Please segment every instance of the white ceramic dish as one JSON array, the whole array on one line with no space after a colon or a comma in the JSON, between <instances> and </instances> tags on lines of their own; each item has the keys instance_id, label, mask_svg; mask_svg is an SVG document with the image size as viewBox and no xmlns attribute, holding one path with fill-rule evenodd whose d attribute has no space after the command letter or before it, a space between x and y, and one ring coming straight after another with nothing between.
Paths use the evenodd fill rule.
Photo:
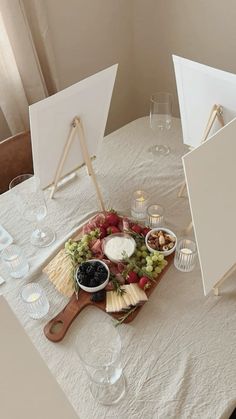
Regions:
<instances>
[{"instance_id":1,"label":"white ceramic dish","mask_svg":"<svg viewBox=\"0 0 236 419\"><path fill-rule=\"evenodd\" d=\"M164 255L164 256L168 256L174 252L176 248L177 242L177 237L174 232L164 227L156 227L158 228L154 228L148 232L145 238L146 247L147 247L150 252L154 252L156 249L151 248L148 244L148 239L151 234L155 232L162 231L166 233L175 237L175 242L174 247L167 251L160 251L158 252Z\"/></svg>"},{"instance_id":2,"label":"white ceramic dish","mask_svg":"<svg viewBox=\"0 0 236 419\"><path fill-rule=\"evenodd\" d=\"M110 241L115 239L117 237L124 238L130 241L131 245L131 250L128 254L128 257L131 257L133 254L136 248L136 243L132 236L126 233L121 233L123 232L119 233L112 234L108 236L103 239L103 243L102 245L104 254L106 255L109 260L115 263L121 262L123 258L122 258L121 254L119 258L112 257L112 256L109 251L108 253L107 245Z\"/></svg>"},{"instance_id":3,"label":"white ceramic dish","mask_svg":"<svg viewBox=\"0 0 236 419\"><path fill-rule=\"evenodd\" d=\"M101 290L105 288L109 281L110 273L110 271L108 267L104 262L99 259L92 259L87 261L88 262L98 262L100 263L106 268L107 272L107 279L100 285L96 287L88 287L83 285L78 281L77 274L79 267L76 269L75 276L76 281L81 289L89 293L94 293Z\"/></svg>"}]
</instances>

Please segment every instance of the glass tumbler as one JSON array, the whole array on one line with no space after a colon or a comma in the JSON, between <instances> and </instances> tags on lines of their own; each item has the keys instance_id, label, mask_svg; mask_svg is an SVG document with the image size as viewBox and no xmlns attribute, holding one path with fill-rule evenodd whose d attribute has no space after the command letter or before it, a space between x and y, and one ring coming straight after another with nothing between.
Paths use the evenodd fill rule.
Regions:
<instances>
[{"instance_id":1,"label":"glass tumbler","mask_svg":"<svg viewBox=\"0 0 236 419\"><path fill-rule=\"evenodd\" d=\"M18 279L23 277L28 274L29 269L29 265L27 260L23 252L18 246L14 245L10 245L4 249L1 254L1 257L3 262L7 268L9 272L12 277Z\"/></svg>"},{"instance_id":2,"label":"glass tumbler","mask_svg":"<svg viewBox=\"0 0 236 419\"><path fill-rule=\"evenodd\" d=\"M196 261L197 251L196 243L194 241L187 239L181 239L177 244L175 255L174 262L175 267L180 271L185 272L190 272L194 269Z\"/></svg>"},{"instance_id":3,"label":"glass tumbler","mask_svg":"<svg viewBox=\"0 0 236 419\"><path fill-rule=\"evenodd\" d=\"M157 204L152 204L154 205L150 205L147 209L147 222L150 228L153 228L163 226L164 220L164 209L161 205Z\"/></svg>"},{"instance_id":4,"label":"glass tumbler","mask_svg":"<svg viewBox=\"0 0 236 419\"><path fill-rule=\"evenodd\" d=\"M49 310L49 303L45 293L42 287L37 283L29 283L22 288L21 294L22 300L24 303L27 312L30 317L34 319L40 319L47 315L47 314Z\"/></svg>"},{"instance_id":5,"label":"glass tumbler","mask_svg":"<svg viewBox=\"0 0 236 419\"><path fill-rule=\"evenodd\" d=\"M120 337L115 327L109 322L92 322L94 323L88 324L79 330L76 345L76 351L83 365L90 380L90 390L92 395L95 400L104 405L111 405L116 403L125 395L125 379L122 373L122 369L120 357L121 347L121 342Z\"/></svg>"}]
</instances>

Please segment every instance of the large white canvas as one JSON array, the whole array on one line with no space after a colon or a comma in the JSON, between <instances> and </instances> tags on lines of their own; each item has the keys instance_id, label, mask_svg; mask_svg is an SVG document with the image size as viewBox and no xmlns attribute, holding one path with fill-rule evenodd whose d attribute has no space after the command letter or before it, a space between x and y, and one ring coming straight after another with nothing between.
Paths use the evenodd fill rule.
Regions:
<instances>
[{"instance_id":1,"label":"large white canvas","mask_svg":"<svg viewBox=\"0 0 236 419\"><path fill-rule=\"evenodd\" d=\"M0 364L1 377L0 390L0 397L1 401L0 414L1 419L78 419L77 415L67 399L64 393L58 384L24 330L22 326L15 316L4 298L0 295L0 333L1 337ZM42 322L36 322L35 327L42 328ZM41 330L41 339L45 339Z\"/></svg>"},{"instance_id":2,"label":"large white canvas","mask_svg":"<svg viewBox=\"0 0 236 419\"><path fill-rule=\"evenodd\" d=\"M77 116L81 118L85 134L86 141L90 156L96 155L98 142L103 139L114 84L118 65L114 65L85 79L45 99L30 106L29 110L30 116L31 136L34 168L34 172L40 179L42 188L52 184L58 164L70 131L72 120ZM75 138L63 169L62 175L69 173L84 163L80 147L79 141Z\"/></svg>"},{"instance_id":3,"label":"large white canvas","mask_svg":"<svg viewBox=\"0 0 236 419\"><path fill-rule=\"evenodd\" d=\"M195 234L197 243L203 283L204 291L206 296L216 284L236 262L236 197L235 188L236 170L235 166L236 146L236 118L221 129L207 141L194 150L183 156L183 162Z\"/></svg>"},{"instance_id":4,"label":"large white canvas","mask_svg":"<svg viewBox=\"0 0 236 419\"><path fill-rule=\"evenodd\" d=\"M236 75L223 71L183 58L173 55L175 73L179 102L184 143L193 147L197 147L201 142L213 105L218 104L223 106L223 116L225 123L230 122L236 115ZM221 127L217 119L209 135L213 135Z\"/></svg>"}]
</instances>

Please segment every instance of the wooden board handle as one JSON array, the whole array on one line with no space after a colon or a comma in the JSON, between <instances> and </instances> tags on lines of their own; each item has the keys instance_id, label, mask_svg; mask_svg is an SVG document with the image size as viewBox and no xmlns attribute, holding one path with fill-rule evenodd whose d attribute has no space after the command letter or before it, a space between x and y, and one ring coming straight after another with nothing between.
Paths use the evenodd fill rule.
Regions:
<instances>
[{"instance_id":1,"label":"wooden board handle","mask_svg":"<svg viewBox=\"0 0 236 419\"><path fill-rule=\"evenodd\" d=\"M64 337L68 329L73 321L77 316L87 305L91 304L90 299L86 298L78 301L74 293L69 302L60 313L56 315L53 319L46 324L44 328L44 333L47 338L48 339L53 342L57 342L61 341Z\"/></svg>"}]
</instances>

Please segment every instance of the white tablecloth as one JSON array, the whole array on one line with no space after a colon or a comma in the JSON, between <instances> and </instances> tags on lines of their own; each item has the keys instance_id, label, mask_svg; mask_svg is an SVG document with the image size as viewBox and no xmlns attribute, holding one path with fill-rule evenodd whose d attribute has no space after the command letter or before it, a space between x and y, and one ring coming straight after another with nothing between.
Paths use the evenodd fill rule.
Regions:
<instances>
[{"instance_id":1,"label":"white tablecloth","mask_svg":"<svg viewBox=\"0 0 236 419\"><path fill-rule=\"evenodd\" d=\"M46 260L50 259L65 239L70 236L80 223L98 208L95 194L91 181L82 169L78 180L57 193L55 200L49 200L46 192L48 211L47 222L56 230L57 240L53 245L44 249L36 249L30 245L29 238L32 226L20 217L10 192L0 195L0 223L12 234L16 243L23 248L30 262L30 273L25 280L12 280L0 264L1 275L8 281L0 288L41 355L63 389L81 419L96 418L144 418L207 419L228 418L236 403L236 304L236 290L233 276L224 284L220 298L210 295L204 298L199 265L192 273L184 274L171 267L135 320L129 325L119 326L123 346L122 357L127 384L126 397L117 405L110 407L101 406L94 401L88 390L89 381L74 350L77 331L86 321L103 319L106 314L92 308L85 309L77 318L61 343L53 344L46 339L43 333L43 325L62 309L67 300L58 293L41 272ZM131 193L141 188L149 192L154 202L162 204L166 210L165 222L180 237L190 220L188 198L177 198L177 193L183 178L181 156L186 150L182 144L180 122L176 118L168 135L168 141L172 149L169 156L154 156L147 150L156 140L150 128L148 118L144 117L134 121L106 137L101 145L94 166L108 206L129 214ZM50 301L50 312L45 319L38 321L30 320L25 313L19 295L22 285L32 279L42 284Z\"/></svg>"}]
</instances>

